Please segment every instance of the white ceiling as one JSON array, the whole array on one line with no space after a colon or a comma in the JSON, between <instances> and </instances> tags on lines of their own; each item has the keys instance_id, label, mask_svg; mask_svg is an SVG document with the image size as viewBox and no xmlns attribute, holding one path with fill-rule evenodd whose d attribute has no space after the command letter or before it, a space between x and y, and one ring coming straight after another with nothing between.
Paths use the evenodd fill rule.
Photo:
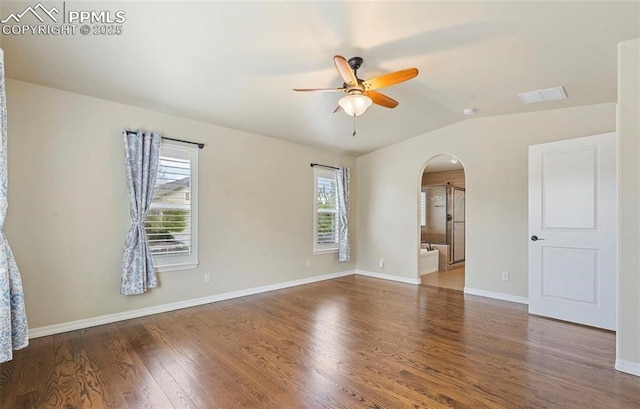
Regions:
<instances>
[{"instance_id":1,"label":"white ceiling","mask_svg":"<svg viewBox=\"0 0 640 409\"><path fill-rule=\"evenodd\" d=\"M59 36L3 35L7 77L182 116L268 136L359 155L464 119L463 108L474 107L479 117L616 101L616 43L640 36L640 3L603 1L513 2L396 2L182 2L174 1L112 2L66 2L67 9L126 11L123 36ZM381 90L401 103L395 110L374 106L357 119L357 136L351 137L353 120L343 113L331 113L342 93L293 93L293 87L338 87L342 84L331 60L335 54L364 57L364 64L357 74L365 79L402 68L417 67L421 73L416 79ZM564 85L568 100L524 106L516 96L519 92ZM0 12L3 18L36 2L2 2Z\"/></svg>"}]
</instances>

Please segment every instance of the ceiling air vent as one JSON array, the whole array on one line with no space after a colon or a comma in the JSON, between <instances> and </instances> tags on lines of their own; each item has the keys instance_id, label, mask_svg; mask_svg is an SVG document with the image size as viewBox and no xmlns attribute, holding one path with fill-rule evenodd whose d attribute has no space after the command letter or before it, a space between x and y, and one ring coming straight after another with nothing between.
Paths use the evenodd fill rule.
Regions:
<instances>
[{"instance_id":1,"label":"ceiling air vent","mask_svg":"<svg viewBox=\"0 0 640 409\"><path fill-rule=\"evenodd\" d=\"M545 102L567 98L564 88L561 85L560 87L550 88L540 90L525 92L518 94L518 96L523 102L528 104L533 103Z\"/></svg>"}]
</instances>

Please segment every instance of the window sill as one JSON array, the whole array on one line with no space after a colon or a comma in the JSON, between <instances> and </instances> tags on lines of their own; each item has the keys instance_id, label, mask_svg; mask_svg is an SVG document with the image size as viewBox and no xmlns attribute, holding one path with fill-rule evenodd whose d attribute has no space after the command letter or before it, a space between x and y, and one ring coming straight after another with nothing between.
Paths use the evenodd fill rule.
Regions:
<instances>
[{"instance_id":1,"label":"window sill","mask_svg":"<svg viewBox=\"0 0 640 409\"><path fill-rule=\"evenodd\" d=\"M318 255L334 253L338 253L338 249L336 248L334 249L323 249L315 250L313 251L313 255Z\"/></svg>"},{"instance_id":2,"label":"window sill","mask_svg":"<svg viewBox=\"0 0 640 409\"><path fill-rule=\"evenodd\" d=\"M184 270L195 269L200 264L198 263L190 263L186 264L176 264L170 265L156 266L155 268L156 272L167 272L171 271Z\"/></svg>"}]
</instances>

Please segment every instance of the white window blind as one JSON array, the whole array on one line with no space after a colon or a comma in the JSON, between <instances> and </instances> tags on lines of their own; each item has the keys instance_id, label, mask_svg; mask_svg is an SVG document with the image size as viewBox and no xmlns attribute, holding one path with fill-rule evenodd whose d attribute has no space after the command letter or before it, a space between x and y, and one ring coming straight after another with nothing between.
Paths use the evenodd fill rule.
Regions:
<instances>
[{"instance_id":1,"label":"white window blind","mask_svg":"<svg viewBox=\"0 0 640 409\"><path fill-rule=\"evenodd\" d=\"M338 212L337 185L335 175L335 171L316 167L314 169L315 189L315 198L314 207L315 211L314 224L314 253L337 251L338 247L338 239L339 223Z\"/></svg>"},{"instance_id":2,"label":"white window blind","mask_svg":"<svg viewBox=\"0 0 640 409\"><path fill-rule=\"evenodd\" d=\"M188 268L197 266L197 209L196 205L197 189L197 149L163 142L158 171L151 207L145 222L146 233L154 260L154 264L161 270L165 267L175 267L170 269Z\"/></svg>"}]
</instances>

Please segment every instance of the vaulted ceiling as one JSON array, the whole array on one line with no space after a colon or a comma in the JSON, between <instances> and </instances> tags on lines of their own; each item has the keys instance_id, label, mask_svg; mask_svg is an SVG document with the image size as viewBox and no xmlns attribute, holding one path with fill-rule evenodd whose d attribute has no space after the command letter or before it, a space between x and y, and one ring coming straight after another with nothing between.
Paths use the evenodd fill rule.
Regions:
<instances>
[{"instance_id":1,"label":"vaulted ceiling","mask_svg":"<svg viewBox=\"0 0 640 409\"><path fill-rule=\"evenodd\" d=\"M123 1L117 2L45 2L47 6L58 4L60 9L125 11L122 35L2 35L7 77L172 114L281 139L359 155L464 119L463 108L475 108L477 116L490 116L616 101L616 43L640 36L640 3L603 1L514 2L416 2L379 1L373 2L246 2ZM364 63L358 73L364 79L407 67L418 67L418 78L380 91L401 102L395 110L374 106L356 120L357 135L352 137L353 119L342 113L331 114L341 93L293 93L292 87L339 87L343 84L331 60L335 54L364 57ZM569 99L525 106L517 97L516 93L564 85ZM3 1L0 11L3 18L14 12L19 13L32 3Z\"/></svg>"}]
</instances>

